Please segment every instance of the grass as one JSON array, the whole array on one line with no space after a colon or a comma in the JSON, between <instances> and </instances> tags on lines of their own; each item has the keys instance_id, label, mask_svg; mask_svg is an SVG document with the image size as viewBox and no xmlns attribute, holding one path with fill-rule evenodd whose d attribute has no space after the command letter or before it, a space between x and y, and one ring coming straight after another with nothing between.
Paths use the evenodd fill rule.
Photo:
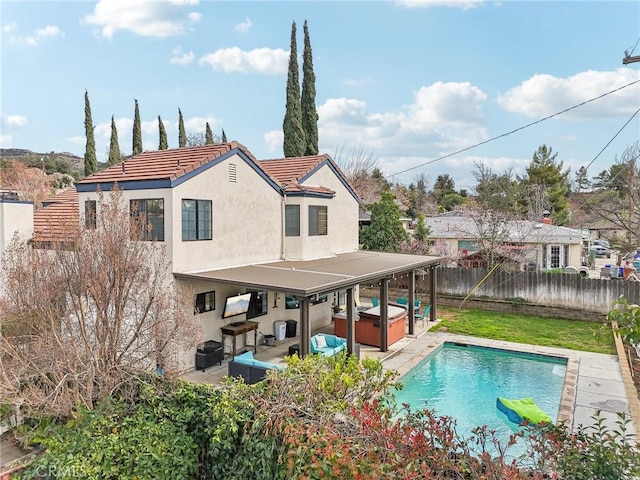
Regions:
<instances>
[{"instance_id":1,"label":"grass","mask_svg":"<svg viewBox=\"0 0 640 480\"><path fill-rule=\"evenodd\" d=\"M617 354L611 330L600 330L601 324L591 322L532 316L508 314L481 310L460 310L456 308L439 307L438 316L443 320L433 327L430 331L445 330L457 334L514 342L608 354Z\"/></svg>"}]
</instances>

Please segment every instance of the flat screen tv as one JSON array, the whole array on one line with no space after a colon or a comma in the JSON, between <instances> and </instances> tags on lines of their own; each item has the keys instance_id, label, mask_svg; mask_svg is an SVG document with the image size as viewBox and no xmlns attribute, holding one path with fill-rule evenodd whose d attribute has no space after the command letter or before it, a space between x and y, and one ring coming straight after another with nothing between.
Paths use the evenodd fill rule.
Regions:
<instances>
[{"instance_id":1,"label":"flat screen tv","mask_svg":"<svg viewBox=\"0 0 640 480\"><path fill-rule=\"evenodd\" d=\"M241 294L234 296L226 297L225 304L222 316L223 318L227 318L232 317L238 315L244 314L248 311L252 294L250 293Z\"/></svg>"}]
</instances>

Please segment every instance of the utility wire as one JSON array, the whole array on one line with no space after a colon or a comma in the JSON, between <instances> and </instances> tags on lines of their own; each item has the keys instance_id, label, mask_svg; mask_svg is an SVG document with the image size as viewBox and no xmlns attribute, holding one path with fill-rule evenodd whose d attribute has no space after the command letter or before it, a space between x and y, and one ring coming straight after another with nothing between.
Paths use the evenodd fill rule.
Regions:
<instances>
[{"instance_id":1,"label":"utility wire","mask_svg":"<svg viewBox=\"0 0 640 480\"><path fill-rule=\"evenodd\" d=\"M573 106L520 127L510 131L456 151L422 163L398 172L385 176L388 177L393 177L424 166L435 163L442 160L459 154L489 143L540 123L570 111L619 91L635 84L640 83L640 79L630 83Z\"/></svg>"}]
</instances>

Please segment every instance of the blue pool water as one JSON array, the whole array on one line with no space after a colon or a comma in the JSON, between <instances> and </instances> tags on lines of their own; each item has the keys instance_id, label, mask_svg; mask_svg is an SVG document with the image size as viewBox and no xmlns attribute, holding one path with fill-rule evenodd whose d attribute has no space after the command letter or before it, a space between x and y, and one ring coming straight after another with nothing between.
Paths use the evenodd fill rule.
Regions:
<instances>
[{"instance_id":1,"label":"blue pool water","mask_svg":"<svg viewBox=\"0 0 640 480\"><path fill-rule=\"evenodd\" d=\"M507 420L505 415L496 409L496 397L519 398L530 397L556 422L567 363L566 359L541 355L513 352L504 350L445 342L442 346L423 360L401 379L404 389L394 393L398 405L406 403L414 410L426 407L440 416L449 416L456 419L456 429L461 436L468 437L475 427L485 425L496 431L496 436L506 444L509 436L519 428Z\"/></svg>"}]
</instances>

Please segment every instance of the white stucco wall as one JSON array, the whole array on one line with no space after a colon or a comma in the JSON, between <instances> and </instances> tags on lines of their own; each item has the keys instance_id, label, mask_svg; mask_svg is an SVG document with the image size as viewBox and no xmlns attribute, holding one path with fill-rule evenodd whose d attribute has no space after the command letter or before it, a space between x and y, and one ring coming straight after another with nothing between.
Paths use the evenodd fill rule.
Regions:
<instances>
[{"instance_id":1,"label":"white stucco wall","mask_svg":"<svg viewBox=\"0 0 640 480\"><path fill-rule=\"evenodd\" d=\"M341 253L352 252L358 250L358 203L329 166L325 165L302 183L307 186L320 186L330 188L336 192L334 198L297 197L299 196L287 197L286 204L300 204L300 237L285 237L285 255L287 259L300 259L305 260L325 257ZM309 205L316 205L327 206L328 222L327 235L317 236L309 236Z\"/></svg>"},{"instance_id":2,"label":"white stucco wall","mask_svg":"<svg viewBox=\"0 0 640 480\"><path fill-rule=\"evenodd\" d=\"M1 256L16 234L22 239L25 240L31 237L34 231L34 220L33 222L34 210L33 203L31 202L12 200L0 200L0 256Z\"/></svg>"},{"instance_id":3,"label":"white stucco wall","mask_svg":"<svg viewBox=\"0 0 640 480\"><path fill-rule=\"evenodd\" d=\"M234 155L183 183L173 188L172 209L174 213L172 220L173 255L174 271L183 272L200 271L280 260L282 245L282 199L278 192L248 164L241 157ZM212 240L182 241L182 199L212 200ZM235 164L236 171L235 182L230 181L229 170L230 164Z\"/></svg>"}]
</instances>

